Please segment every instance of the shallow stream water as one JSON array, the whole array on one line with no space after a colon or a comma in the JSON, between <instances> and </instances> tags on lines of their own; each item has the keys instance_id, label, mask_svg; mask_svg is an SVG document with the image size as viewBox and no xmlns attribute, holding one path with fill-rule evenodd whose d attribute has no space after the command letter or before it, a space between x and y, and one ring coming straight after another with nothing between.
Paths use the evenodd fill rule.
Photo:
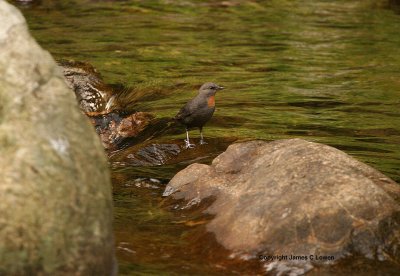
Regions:
<instances>
[{"instance_id":1,"label":"shallow stream water","mask_svg":"<svg viewBox=\"0 0 400 276\"><path fill-rule=\"evenodd\" d=\"M121 275L170 275L193 274L198 275L213 274L217 265L204 260L199 252L191 253L185 234L191 226L182 214L180 219L161 207L163 186L177 171L193 161L208 162L226 147L226 141L238 139L263 139L302 138L331 145L342 150L400 182L400 12L395 8L386 8L369 1L188 1L182 0L132 1L48 1L44 0L38 5L20 7L27 20L33 37L57 59L71 59L91 62L109 83L120 83L134 87L138 91L146 91L146 97L127 103L132 109L152 112L159 118L172 117L187 100L192 97L203 82L213 81L227 88L216 96L217 109L213 119L204 130L212 145L190 161L151 167L136 167L120 160L110 163L113 170L116 244ZM184 139L183 132L168 134L162 141ZM139 181L137 177L153 177L162 181L151 184ZM191 135L197 139L198 133L194 130Z\"/></svg>"}]
</instances>

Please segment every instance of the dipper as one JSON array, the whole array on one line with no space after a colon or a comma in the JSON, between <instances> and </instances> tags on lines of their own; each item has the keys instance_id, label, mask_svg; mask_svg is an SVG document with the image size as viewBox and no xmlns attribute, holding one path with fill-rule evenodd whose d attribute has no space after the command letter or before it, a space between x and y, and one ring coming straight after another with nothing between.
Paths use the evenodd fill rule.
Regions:
<instances>
[{"instance_id":1,"label":"dipper","mask_svg":"<svg viewBox=\"0 0 400 276\"><path fill-rule=\"evenodd\" d=\"M192 128L197 127L200 131L200 145L205 144L202 131L203 127L211 118L215 110L215 95L218 90L224 89L225 88L214 83L209 82L204 84L200 87L198 95L189 101L185 104L174 118L176 120L185 126L186 130L186 137L185 144L186 148L192 148L196 145L190 144L188 131Z\"/></svg>"}]
</instances>

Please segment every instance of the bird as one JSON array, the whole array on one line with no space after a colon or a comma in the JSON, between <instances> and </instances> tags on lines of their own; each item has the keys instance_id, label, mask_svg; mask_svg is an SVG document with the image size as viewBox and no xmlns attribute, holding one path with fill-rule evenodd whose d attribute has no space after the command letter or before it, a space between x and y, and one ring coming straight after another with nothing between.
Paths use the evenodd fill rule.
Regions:
<instances>
[{"instance_id":1,"label":"bird","mask_svg":"<svg viewBox=\"0 0 400 276\"><path fill-rule=\"evenodd\" d=\"M217 91L225 88L223 87L211 82L207 82L202 85L199 90L197 96L187 102L180 110L174 118L175 120L184 125L186 130L186 134L185 145L186 149L195 147L195 145L190 143L189 136L189 129L197 127L200 131L200 145L207 144L204 140L203 133L203 127L211 118L215 110L215 96Z\"/></svg>"}]
</instances>

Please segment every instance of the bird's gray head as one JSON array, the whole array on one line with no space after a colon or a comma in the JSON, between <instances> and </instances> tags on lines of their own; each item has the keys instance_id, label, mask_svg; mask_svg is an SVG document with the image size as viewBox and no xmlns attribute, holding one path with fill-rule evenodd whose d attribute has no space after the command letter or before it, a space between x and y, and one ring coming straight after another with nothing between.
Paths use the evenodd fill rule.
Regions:
<instances>
[{"instance_id":1,"label":"bird's gray head","mask_svg":"<svg viewBox=\"0 0 400 276\"><path fill-rule=\"evenodd\" d=\"M218 90L221 90L225 88L223 87L211 82L207 82L200 87L199 92L199 93L204 94L208 96L215 95Z\"/></svg>"}]
</instances>

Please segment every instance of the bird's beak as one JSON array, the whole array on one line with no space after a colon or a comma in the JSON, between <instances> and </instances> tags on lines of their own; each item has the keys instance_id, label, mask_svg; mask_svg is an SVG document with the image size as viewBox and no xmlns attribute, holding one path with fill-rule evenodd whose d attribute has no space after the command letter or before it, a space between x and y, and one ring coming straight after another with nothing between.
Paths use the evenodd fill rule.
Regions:
<instances>
[{"instance_id":1,"label":"bird's beak","mask_svg":"<svg viewBox=\"0 0 400 276\"><path fill-rule=\"evenodd\" d=\"M220 87L219 85L218 90L222 90L226 87L221 86Z\"/></svg>"}]
</instances>

